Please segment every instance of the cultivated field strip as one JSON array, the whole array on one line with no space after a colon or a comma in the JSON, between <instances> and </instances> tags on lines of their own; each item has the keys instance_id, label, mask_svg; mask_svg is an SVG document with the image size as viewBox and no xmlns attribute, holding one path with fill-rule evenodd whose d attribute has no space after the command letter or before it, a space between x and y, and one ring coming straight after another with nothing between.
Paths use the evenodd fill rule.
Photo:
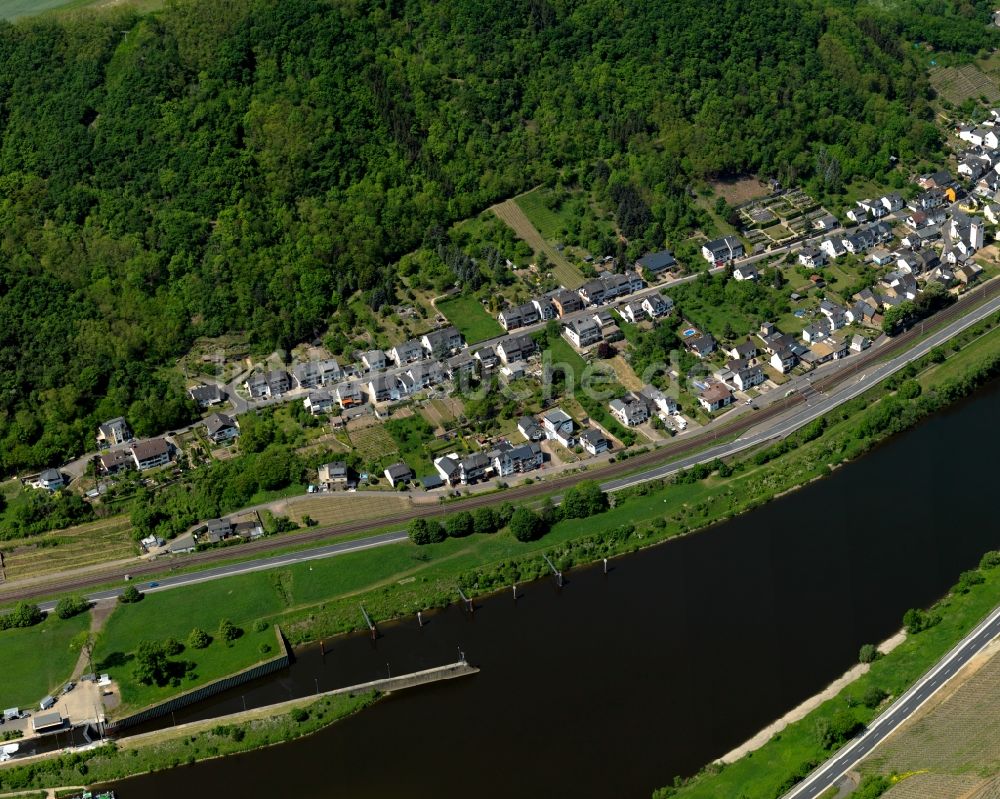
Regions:
<instances>
[{"instance_id":1,"label":"cultivated field strip","mask_svg":"<svg viewBox=\"0 0 1000 799\"><path fill-rule=\"evenodd\" d=\"M558 251L545 240L514 200L508 200L497 205L491 206L491 210L537 253L544 252L549 260L551 270L556 279L568 288L575 289L582 285L585 281L579 270L574 266Z\"/></svg>"}]
</instances>

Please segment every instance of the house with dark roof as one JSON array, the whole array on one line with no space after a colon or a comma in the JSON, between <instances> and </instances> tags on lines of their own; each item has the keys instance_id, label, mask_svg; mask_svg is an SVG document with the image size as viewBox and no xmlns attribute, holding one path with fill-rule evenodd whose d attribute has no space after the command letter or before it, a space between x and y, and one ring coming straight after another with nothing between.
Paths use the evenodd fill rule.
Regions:
<instances>
[{"instance_id":1,"label":"house with dark roof","mask_svg":"<svg viewBox=\"0 0 1000 799\"><path fill-rule=\"evenodd\" d=\"M508 364L514 361L526 359L535 352L536 346L535 342L529 336L523 335L512 335L504 338L496 345L496 352L500 359L504 364Z\"/></svg>"},{"instance_id":2,"label":"house with dark roof","mask_svg":"<svg viewBox=\"0 0 1000 799\"><path fill-rule=\"evenodd\" d=\"M577 318L572 320L563 327L564 336L577 348L587 347L602 340L601 326L592 318Z\"/></svg>"},{"instance_id":3,"label":"house with dark roof","mask_svg":"<svg viewBox=\"0 0 1000 799\"><path fill-rule=\"evenodd\" d=\"M239 431L238 422L227 414L215 413L205 419L206 436L215 443L219 444L230 441L239 435Z\"/></svg>"},{"instance_id":4,"label":"house with dark roof","mask_svg":"<svg viewBox=\"0 0 1000 799\"><path fill-rule=\"evenodd\" d=\"M498 320L505 330L510 331L526 326L534 324L540 321L540 316L533 303L529 302L524 304L505 308L498 316Z\"/></svg>"},{"instance_id":5,"label":"house with dark roof","mask_svg":"<svg viewBox=\"0 0 1000 799\"><path fill-rule=\"evenodd\" d=\"M545 438L545 433L535 418L526 416L518 419L518 430L528 441L539 441Z\"/></svg>"},{"instance_id":6,"label":"house with dark roof","mask_svg":"<svg viewBox=\"0 0 1000 799\"><path fill-rule=\"evenodd\" d=\"M734 236L729 235L710 241L702 246L702 256L711 263L725 263L744 256L744 247L741 241Z\"/></svg>"},{"instance_id":7,"label":"house with dark roof","mask_svg":"<svg viewBox=\"0 0 1000 799\"><path fill-rule=\"evenodd\" d=\"M578 293L567 289L560 289L552 295L551 302L558 316L561 317L580 310L584 307L582 299Z\"/></svg>"},{"instance_id":8,"label":"house with dark roof","mask_svg":"<svg viewBox=\"0 0 1000 799\"><path fill-rule=\"evenodd\" d=\"M489 458L485 453L474 453L458 460L459 476L461 484L470 484L484 478L491 463Z\"/></svg>"},{"instance_id":9,"label":"house with dark roof","mask_svg":"<svg viewBox=\"0 0 1000 799\"><path fill-rule=\"evenodd\" d=\"M715 351L717 343L712 334L705 334L687 340L686 345L690 352L700 358L704 358Z\"/></svg>"},{"instance_id":10,"label":"house with dark roof","mask_svg":"<svg viewBox=\"0 0 1000 799\"><path fill-rule=\"evenodd\" d=\"M342 375L339 363L333 358L316 361L311 361L295 365L292 370L292 376L298 388L314 388L338 381Z\"/></svg>"},{"instance_id":11,"label":"house with dark roof","mask_svg":"<svg viewBox=\"0 0 1000 799\"><path fill-rule=\"evenodd\" d=\"M188 388L188 395L202 410L225 401L227 397L226 393L217 385L213 384L202 384Z\"/></svg>"},{"instance_id":12,"label":"house with dark roof","mask_svg":"<svg viewBox=\"0 0 1000 799\"><path fill-rule=\"evenodd\" d=\"M385 369L388 363L385 352L381 350L373 350L364 353L361 360L364 367L369 370L378 370Z\"/></svg>"},{"instance_id":13,"label":"house with dark roof","mask_svg":"<svg viewBox=\"0 0 1000 799\"><path fill-rule=\"evenodd\" d=\"M325 389L319 389L310 393L303 401L304 406L313 416L323 413L327 413L331 412L336 404L336 400L333 394L329 391Z\"/></svg>"},{"instance_id":14,"label":"house with dark roof","mask_svg":"<svg viewBox=\"0 0 1000 799\"><path fill-rule=\"evenodd\" d=\"M136 468L141 471L164 465L171 461L171 446L163 437L134 442L130 449Z\"/></svg>"},{"instance_id":15,"label":"house with dark roof","mask_svg":"<svg viewBox=\"0 0 1000 799\"><path fill-rule=\"evenodd\" d=\"M592 455L596 455L606 451L610 448L610 444L606 436L599 430L595 428L589 428L582 431L579 436L579 441L584 450Z\"/></svg>"},{"instance_id":16,"label":"house with dark roof","mask_svg":"<svg viewBox=\"0 0 1000 799\"><path fill-rule=\"evenodd\" d=\"M342 409L352 408L362 404L364 400L364 396L361 389L361 385L355 381L348 381L337 386L335 393L336 398Z\"/></svg>"},{"instance_id":17,"label":"house with dark roof","mask_svg":"<svg viewBox=\"0 0 1000 799\"><path fill-rule=\"evenodd\" d=\"M458 329L453 326L449 326L425 334L421 337L420 341L426 355L431 358L441 358L458 350L464 346L464 338Z\"/></svg>"},{"instance_id":18,"label":"house with dark roof","mask_svg":"<svg viewBox=\"0 0 1000 799\"><path fill-rule=\"evenodd\" d=\"M746 391L751 388L761 384L765 382L766 377L760 366L749 366L738 370L734 374L732 380L737 389L741 391Z\"/></svg>"},{"instance_id":19,"label":"house with dark roof","mask_svg":"<svg viewBox=\"0 0 1000 799\"><path fill-rule=\"evenodd\" d=\"M128 469L135 468L135 463L131 451L127 449L120 449L102 453L98 456L97 469L99 473L107 475L112 475Z\"/></svg>"},{"instance_id":20,"label":"house with dark roof","mask_svg":"<svg viewBox=\"0 0 1000 799\"><path fill-rule=\"evenodd\" d=\"M426 354L425 350L420 340L412 339L401 343L393 347L388 353L397 366L403 366L423 359Z\"/></svg>"},{"instance_id":21,"label":"house with dark roof","mask_svg":"<svg viewBox=\"0 0 1000 799\"><path fill-rule=\"evenodd\" d=\"M673 300L668 296L656 293L645 296L640 303L643 309L650 318L655 319L665 316L672 312L674 305Z\"/></svg>"},{"instance_id":22,"label":"house with dark roof","mask_svg":"<svg viewBox=\"0 0 1000 799\"><path fill-rule=\"evenodd\" d=\"M678 270L680 266L669 249L654 253L648 253L637 260L636 265L637 270L645 279L650 280L665 274Z\"/></svg>"},{"instance_id":23,"label":"house with dark roof","mask_svg":"<svg viewBox=\"0 0 1000 799\"><path fill-rule=\"evenodd\" d=\"M413 479L413 471L403 462L399 462L389 466L384 470L384 474L391 487L395 488L399 485L404 485L408 482Z\"/></svg>"},{"instance_id":24,"label":"house with dark roof","mask_svg":"<svg viewBox=\"0 0 1000 799\"><path fill-rule=\"evenodd\" d=\"M541 467L544 457L540 446L536 442L531 442L517 446L513 446L506 442L502 442L496 449L490 453L491 465L494 473L499 477L505 477L511 474L529 472Z\"/></svg>"},{"instance_id":25,"label":"house with dark roof","mask_svg":"<svg viewBox=\"0 0 1000 799\"><path fill-rule=\"evenodd\" d=\"M627 396L623 399L619 398L611 400L608 406L612 415L625 426L634 427L648 420L649 416L649 408L645 402L631 396Z\"/></svg>"}]
</instances>

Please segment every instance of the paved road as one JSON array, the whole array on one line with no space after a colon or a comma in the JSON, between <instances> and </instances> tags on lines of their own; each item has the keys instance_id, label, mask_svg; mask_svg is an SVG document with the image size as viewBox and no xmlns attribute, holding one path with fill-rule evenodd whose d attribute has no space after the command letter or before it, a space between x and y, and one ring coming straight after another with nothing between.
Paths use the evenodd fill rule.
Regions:
<instances>
[{"instance_id":1,"label":"paved road","mask_svg":"<svg viewBox=\"0 0 1000 799\"><path fill-rule=\"evenodd\" d=\"M648 463L650 468L602 482L603 490L613 491L667 476L680 469L738 453L767 441L783 437L842 403L848 401L925 354L931 349L1000 309L1000 295L973 311L956 319L917 345L882 363L869 358L864 372L851 375L846 382L823 394L824 383L833 384L838 376L798 381L803 387L795 397L779 401L772 407L736 420L734 424L719 429L715 434L721 439L732 431L747 428L747 435L703 450L705 439L693 438L679 443L673 459L666 463L658 463L666 454L656 450L616 464L623 470L639 468ZM298 563L397 542L405 538L403 531L394 531L336 544L325 544L291 553L219 566L191 573L160 578L159 574L166 568L159 562L144 563L129 570L141 587L149 585L137 578L148 575L159 584L154 590L164 590L228 576ZM250 556L253 552L329 538L334 530L317 530L280 538L262 539L242 545L238 550L209 550L179 562L183 566L196 565L196 557L205 561L230 557ZM502 499L526 499L572 485L580 479L577 474L566 478L490 495L469 498L455 505L463 510L494 503ZM2 601L66 591L80 590L121 578L115 575L101 574L81 577L74 582L18 590L16 584L10 586L11 591L0 595ZM412 517L440 515L442 509L438 506L411 509L403 516L340 526L336 532L347 534L371 528L405 524ZM94 600L116 596L123 589L117 588L88 594ZM861 356L856 356L860 363L865 363ZM758 421L757 429L750 427ZM814 382L821 390L813 389Z\"/></svg>"},{"instance_id":2,"label":"paved road","mask_svg":"<svg viewBox=\"0 0 1000 799\"><path fill-rule=\"evenodd\" d=\"M813 799L838 781L895 731L938 691L967 663L1000 634L1000 608L997 608L929 671L901 696L860 735L785 795L781 799Z\"/></svg>"}]
</instances>

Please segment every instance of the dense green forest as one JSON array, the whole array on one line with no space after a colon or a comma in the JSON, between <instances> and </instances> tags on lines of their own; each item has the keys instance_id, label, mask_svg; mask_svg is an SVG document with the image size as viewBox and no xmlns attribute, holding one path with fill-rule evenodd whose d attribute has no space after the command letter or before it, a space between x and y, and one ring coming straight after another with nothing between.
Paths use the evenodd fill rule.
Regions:
<instances>
[{"instance_id":1,"label":"dense green forest","mask_svg":"<svg viewBox=\"0 0 1000 799\"><path fill-rule=\"evenodd\" d=\"M191 419L180 385L160 372L198 337L243 330L258 349L290 345L322 333L347 297L358 292L376 310L394 298L393 263L434 231L540 182L558 179L600 190L635 246L656 246L695 223L688 189L695 179L754 171L788 180L821 180L832 190L853 176L883 177L892 155L910 164L939 149L919 42L969 56L995 45L987 2L924 0L881 5L849 0L671 0L667 2L592 0L381 0L183 0L149 17L118 9L0 25L0 472L57 463L86 449L96 422L125 412L142 435Z\"/></svg>"}]
</instances>

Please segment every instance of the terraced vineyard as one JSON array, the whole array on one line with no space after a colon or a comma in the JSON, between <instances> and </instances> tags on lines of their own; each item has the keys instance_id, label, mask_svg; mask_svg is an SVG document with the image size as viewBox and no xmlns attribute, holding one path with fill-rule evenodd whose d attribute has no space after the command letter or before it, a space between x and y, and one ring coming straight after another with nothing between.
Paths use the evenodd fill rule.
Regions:
<instances>
[{"instance_id":1,"label":"terraced vineyard","mask_svg":"<svg viewBox=\"0 0 1000 799\"><path fill-rule=\"evenodd\" d=\"M138 553L132 538L130 521L125 515L110 518L47 534L33 539L29 542L10 542L3 547L4 571L7 581L20 580L132 557Z\"/></svg>"},{"instance_id":2,"label":"terraced vineyard","mask_svg":"<svg viewBox=\"0 0 1000 799\"><path fill-rule=\"evenodd\" d=\"M967 99L986 98L987 102L993 104L1000 102L1000 88L998 88L997 81L984 73L975 64L966 64L958 67L947 67L930 71L930 82L939 96L955 105L959 105Z\"/></svg>"}]
</instances>

